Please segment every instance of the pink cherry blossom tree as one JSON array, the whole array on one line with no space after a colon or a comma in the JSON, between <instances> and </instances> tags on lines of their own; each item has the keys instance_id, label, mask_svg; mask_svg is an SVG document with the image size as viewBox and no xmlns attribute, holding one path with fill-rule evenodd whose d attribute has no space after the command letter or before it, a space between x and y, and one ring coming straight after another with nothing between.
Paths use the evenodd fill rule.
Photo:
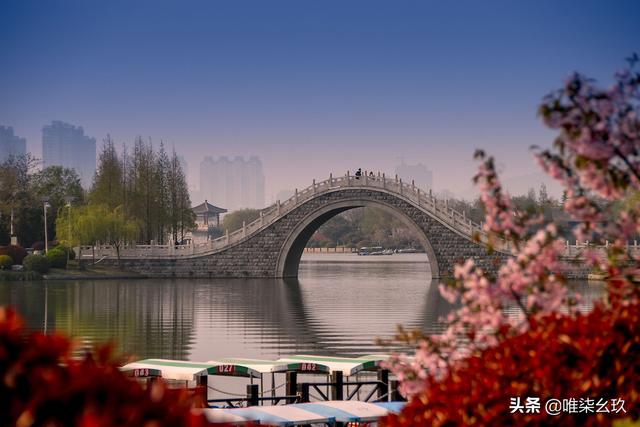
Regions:
<instances>
[{"instance_id":1,"label":"pink cherry blossom tree","mask_svg":"<svg viewBox=\"0 0 640 427\"><path fill-rule=\"evenodd\" d=\"M409 397L425 389L427 378L436 378L468 355L499 343L506 338L526 332L535 317L564 310L574 314L578 295L570 296L563 273L568 268L563 257L566 242L560 238L556 224L544 222L543 215L518 212L500 183L492 158L479 150L475 156L481 163L473 181L478 185L486 213L482 236L475 237L487 243L489 251L508 249L512 256L492 275L480 268L470 259L455 268L453 280L440 284L440 292L445 299L460 306L446 318L448 326L444 333L433 336L401 330L397 338L416 346L416 356L396 355L388 363L401 382L401 391ZM578 241L609 241L605 251L585 249L583 262L617 279L609 282L609 303L622 303L638 296L638 286L632 281L640 261L627 250L628 240L640 230L640 74L635 72L633 60L629 68L616 74L614 85L605 89L598 87L595 82L577 73L570 76L562 88L544 98L538 112L545 125L559 132L551 149L533 148L537 161L547 173L561 183L568 196L563 209L580 224L572 231Z\"/></svg>"}]
</instances>

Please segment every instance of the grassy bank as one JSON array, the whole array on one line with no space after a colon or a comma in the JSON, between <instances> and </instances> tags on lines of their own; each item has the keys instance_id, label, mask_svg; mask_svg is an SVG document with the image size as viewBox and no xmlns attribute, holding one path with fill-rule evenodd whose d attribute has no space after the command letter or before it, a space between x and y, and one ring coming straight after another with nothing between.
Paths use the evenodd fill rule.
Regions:
<instances>
[{"instance_id":1,"label":"grassy bank","mask_svg":"<svg viewBox=\"0 0 640 427\"><path fill-rule=\"evenodd\" d=\"M32 271L8 271L0 270L0 282L18 282L42 280L89 280L112 279L135 279L144 278L145 276L141 274L112 267L93 265L89 265L82 269L80 269L76 261L71 261L67 269L51 268L48 273L42 274Z\"/></svg>"},{"instance_id":2,"label":"grassy bank","mask_svg":"<svg viewBox=\"0 0 640 427\"><path fill-rule=\"evenodd\" d=\"M46 280L88 280L111 279L132 279L143 278L146 276L137 273L112 267L97 265L87 265L82 269L79 268L77 262L71 261L67 269L61 269L53 268L46 274L42 276Z\"/></svg>"}]
</instances>

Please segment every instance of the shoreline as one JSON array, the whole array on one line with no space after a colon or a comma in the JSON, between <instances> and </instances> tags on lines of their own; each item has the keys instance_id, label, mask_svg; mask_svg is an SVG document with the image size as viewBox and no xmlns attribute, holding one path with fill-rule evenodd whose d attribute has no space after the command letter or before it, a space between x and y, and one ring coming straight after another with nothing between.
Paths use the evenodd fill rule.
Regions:
<instances>
[{"instance_id":1,"label":"shoreline","mask_svg":"<svg viewBox=\"0 0 640 427\"><path fill-rule=\"evenodd\" d=\"M160 274L148 274L106 265L93 265L79 271L77 263L72 262L69 269L51 269L47 274L41 274L25 271L12 271L0 272L0 282L52 281L65 281L84 280L88 281L99 280L130 280L156 278L194 279L199 278L232 278L236 276L215 276L205 277L183 276L156 272ZM355 257L353 252L304 252L302 258L301 263L330 263L341 262L340 257L345 259L352 258L348 262L367 263L400 263L404 264L423 263L428 263L427 259L420 259L426 254L398 254L394 256L378 257ZM591 282L600 282L608 279L605 275L579 268L570 269L564 272L567 278L571 280L585 280Z\"/></svg>"}]
</instances>

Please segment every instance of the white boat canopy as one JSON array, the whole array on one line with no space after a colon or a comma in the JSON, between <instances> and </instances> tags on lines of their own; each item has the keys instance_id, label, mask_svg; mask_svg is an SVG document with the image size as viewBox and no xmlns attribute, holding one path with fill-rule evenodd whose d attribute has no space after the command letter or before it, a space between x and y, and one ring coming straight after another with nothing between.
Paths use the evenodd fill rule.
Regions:
<instances>
[{"instance_id":1,"label":"white boat canopy","mask_svg":"<svg viewBox=\"0 0 640 427\"><path fill-rule=\"evenodd\" d=\"M297 362L311 364L315 363L328 366L331 372L342 371L343 375L350 376L362 371L373 370L379 369L382 362L387 360L389 356L385 355L370 355L357 358L349 358L326 356L304 355L296 355L278 359L278 362L288 362L286 363Z\"/></svg>"},{"instance_id":2,"label":"white boat canopy","mask_svg":"<svg viewBox=\"0 0 640 427\"><path fill-rule=\"evenodd\" d=\"M252 359L225 358L212 360L207 362L216 365L209 372L210 375L222 375L252 377L259 377L263 374L268 373L302 372L307 373L329 373L331 368L327 365L318 363L307 363L300 361L293 361L287 362L279 360L275 361Z\"/></svg>"},{"instance_id":3,"label":"white boat canopy","mask_svg":"<svg viewBox=\"0 0 640 427\"><path fill-rule=\"evenodd\" d=\"M391 412L388 408L383 407L373 403L358 401L328 401L324 402L319 402L299 404L294 405L307 411L316 413L324 416L328 418L333 418L337 422L347 423L356 422L374 422L387 415Z\"/></svg>"},{"instance_id":4,"label":"white boat canopy","mask_svg":"<svg viewBox=\"0 0 640 427\"><path fill-rule=\"evenodd\" d=\"M392 412L399 412L406 402L394 402L372 403L356 401L328 401L322 402L295 404L281 406L268 406L226 409L203 409L208 420L213 423L227 422L234 424L250 421L273 425L287 426L298 425L304 425L316 423L330 423L341 422L345 423L354 422L372 422L376 421Z\"/></svg>"},{"instance_id":5,"label":"white boat canopy","mask_svg":"<svg viewBox=\"0 0 640 427\"><path fill-rule=\"evenodd\" d=\"M231 416L235 418L267 425L288 426L304 425L320 423L328 423L332 424L336 421L331 417L302 409L295 405L286 405L284 406L269 406L240 408L215 410L205 409L204 412L209 422L215 423L228 422L235 425L235 421L228 421L224 418Z\"/></svg>"},{"instance_id":6,"label":"white boat canopy","mask_svg":"<svg viewBox=\"0 0 640 427\"><path fill-rule=\"evenodd\" d=\"M205 363L162 359L145 359L122 366L120 369L125 375L139 377L150 377L159 376L169 380L192 381L197 380L198 377L208 375L216 367L216 363L209 362Z\"/></svg>"}]
</instances>

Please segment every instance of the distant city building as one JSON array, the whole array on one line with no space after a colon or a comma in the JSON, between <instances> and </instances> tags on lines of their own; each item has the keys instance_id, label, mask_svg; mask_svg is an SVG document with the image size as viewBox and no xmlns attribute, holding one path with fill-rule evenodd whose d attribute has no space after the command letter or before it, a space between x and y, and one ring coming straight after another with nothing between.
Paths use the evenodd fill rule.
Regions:
<instances>
[{"instance_id":1,"label":"distant city building","mask_svg":"<svg viewBox=\"0 0 640 427\"><path fill-rule=\"evenodd\" d=\"M413 165L407 164L402 160L400 165L396 166L395 173L405 182L409 183L413 180L416 186L426 191L432 188L433 184L433 172L421 163Z\"/></svg>"},{"instance_id":2,"label":"distant city building","mask_svg":"<svg viewBox=\"0 0 640 427\"><path fill-rule=\"evenodd\" d=\"M54 121L50 124L43 127L42 147L43 157L43 166L46 167L56 165L74 169L78 174L81 180L83 187L87 188L91 185L96 168L96 139L85 135L82 127L77 127L70 124L59 121Z\"/></svg>"},{"instance_id":3,"label":"distant city building","mask_svg":"<svg viewBox=\"0 0 640 427\"><path fill-rule=\"evenodd\" d=\"M224 206L230 211L245 208L264 208L264 200L265 184L262 163L258 157L253 156L246 160L238 155L231 161L226 155L215 160L210 156L206 156L200 165L200 196L213 201L217 204Z\"/></svg>"},{"instance_id":4,"label":"distant city building","mask_svg":"<svg viewBox=\"0 0 640 427\"><path fill-rule=\"evenodd\" d=\"M11 156L20 156L26 154L26 139L16 136L12 127L0 126L0 162L7 160Z\"/></svg>"}]
</instances>

